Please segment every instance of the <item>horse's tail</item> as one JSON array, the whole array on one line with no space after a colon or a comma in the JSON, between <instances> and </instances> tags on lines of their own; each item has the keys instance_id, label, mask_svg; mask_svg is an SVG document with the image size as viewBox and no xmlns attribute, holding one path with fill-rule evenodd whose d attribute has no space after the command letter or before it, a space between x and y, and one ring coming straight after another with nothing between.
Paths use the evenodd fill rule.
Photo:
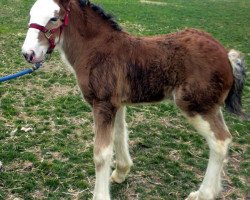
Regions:
<instances>
[{"instance_id":1,"label":"horse's tail","mask_svg":"<svg viewBox=\"0 0 250 200\"><path fill-rule=\"evenodd\" d=\"M228 54L229 59L231 63L233 69L234 83L230 91L226 100L225 101L226 106L226 110L239 116L244 119L249 119L249 117L242 110L242 95L245 82L246 74L246 68L244 59L243 54L235 50L230 50Z\"/></svg>"}]
</instances>

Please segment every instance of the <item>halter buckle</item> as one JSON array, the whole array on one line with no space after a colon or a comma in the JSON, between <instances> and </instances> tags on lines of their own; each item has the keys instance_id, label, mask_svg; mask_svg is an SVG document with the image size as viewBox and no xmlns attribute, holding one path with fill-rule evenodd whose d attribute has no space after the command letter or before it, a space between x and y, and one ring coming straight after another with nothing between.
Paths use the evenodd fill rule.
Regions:
<instances>
[{"instance_id":1,"label":"halter buckle","mask_svg":"<svg viewBox=\"0 0 250 200\"><path fill-rule=\"evenodd\" d=\"M44 34L47 39L51 39L49 38L53 35L52 34L51 30L48 30L48 31L44 33Z\"/></svg>"}]
</instances>

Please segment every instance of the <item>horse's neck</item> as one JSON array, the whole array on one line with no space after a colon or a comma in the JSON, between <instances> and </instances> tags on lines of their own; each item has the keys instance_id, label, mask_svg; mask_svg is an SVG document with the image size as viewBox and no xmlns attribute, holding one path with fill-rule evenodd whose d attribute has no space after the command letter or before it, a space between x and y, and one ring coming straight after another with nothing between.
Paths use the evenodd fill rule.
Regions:
<instances>
[{"instance_id":1,"label":"horse's neck","mask_svg":"<svg viewBox=\"0 0 250 200\"><path fill-rule=\"evenodd\" d=\"M105 36L109 35L114 34L115 31L113 31L111 26L105 21L90 9L87 9L85 15L74 10L71 14L71 19L69 23L69 26L64 28L63 38L61 48L64 53L66 58L71 66L75 69L79 67L80 63L84 66L84 62L87 62L87 58L90 51L96 48L100 48L100 45L106 45L101 40L105 40Z\"/></svg>"}]
</instances>

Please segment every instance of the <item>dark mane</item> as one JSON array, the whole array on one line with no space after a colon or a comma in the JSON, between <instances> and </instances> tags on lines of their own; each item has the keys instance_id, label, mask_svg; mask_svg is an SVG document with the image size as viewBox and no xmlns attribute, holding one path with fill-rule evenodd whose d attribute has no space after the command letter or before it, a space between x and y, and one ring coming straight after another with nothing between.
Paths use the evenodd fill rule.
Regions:
<instances>
[{"instance_id":1,"label":"dark mane","mask_svg":"<svg viewBox=\"0 0 250 200\"><path fill-rule=\"evenodd\" d=\"M90 1L83 0L79 0L80 6L82 9L87 6L88 6L100 16L105 20L109 22L114 29L114 30L121 31L122 29L122 28L116 21L113 15L109 13L107 13L99 6L89 2Z\"/></svg>"}]
</instances>

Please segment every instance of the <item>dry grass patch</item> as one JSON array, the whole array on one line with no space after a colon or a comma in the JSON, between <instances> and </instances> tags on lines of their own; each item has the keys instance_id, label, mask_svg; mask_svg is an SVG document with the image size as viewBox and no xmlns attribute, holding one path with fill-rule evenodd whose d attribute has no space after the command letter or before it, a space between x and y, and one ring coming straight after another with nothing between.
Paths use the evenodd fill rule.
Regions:
<instances>
[{"instance_id":1,"label":"dry grass patch","mask_svg":"<svg viewBox=\"0 0 250 200\"><path fill-rule=\"evenodd\" d=\"M130 31L137 34L138 35L142 35L143 33L143 32L147 31L146 27L145 27L142 25L137 23L133 23L128 21L123 21L121 24L121 25Z\"/></svg>"},{"instance_id":2,"label":"dry grass patch","mask_svg":"<svg viewBox=\"0 0 250 200\"><path fill-rule=\"evenodd\" d=\"M32 162L26 161L15 161L13 162L12 162L9 164L5 166L4 167L4 171L9 172L14 171L20 173L25 173L31 171L33 169L34 165Z\"/></svg>"},{"instance_id":3,"label":"dry grass patch","mask_svg":"<svg viewBox=\"0 0 250 200\"><path fill-rule=\"evenodd\" d=\"M46 99L48 98L49 99L55 97L66 96L70 93L72 95L78 95L80 94L80 90L78 86L76 85L73 87L65 85L56 84L46 89L51 95L47 95L46 98Z\"/></svg>"},{"instance_id":4,"label":"dry grass patch","mask_svg":"<svg viewBox=\"0 0 250 200\"><path fill-rule=\"evenodd\" d=\"M37 191L33 192L32 196L34 199L41 200L45 199L44 192L39 190L35 190Z\"/></svg>"},{"instance_id":5,"label":"dry grass patch","mask_svg":"<svg viewBox=\"0 0 250 200\"><path fill-rule=\"evenodd\" d=\"M141 3L148 4L158 5L162 6L166 6L168 4L165 2L155 1L141 0L140 1Z\"/></svg>"},{"instance_id":6,"label":"dry grass patch","mask_svg":"<svg viewBox=\"0 0 250 200\"><path fill-rule=\"evenodd\" d=\"M145 4L153 5L162 6L170 6L179 7L183 7L183 6L175 4L158 1L156 1L150 0L152 1L148 0L140 0L140 3Z\"/></svg>"}]
</instances>

